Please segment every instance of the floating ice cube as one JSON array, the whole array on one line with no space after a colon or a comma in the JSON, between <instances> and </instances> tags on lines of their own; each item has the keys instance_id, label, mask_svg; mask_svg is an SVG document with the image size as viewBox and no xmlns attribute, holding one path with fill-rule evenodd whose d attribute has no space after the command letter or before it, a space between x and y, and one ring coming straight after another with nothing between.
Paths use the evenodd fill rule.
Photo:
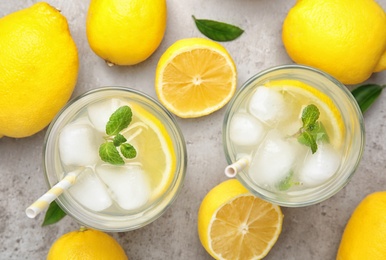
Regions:
<instances>
[{"instance_id":1,"label":"floating ice cube","mask_svg":"<svg viewBox=\"0 0 386 260\"><path fill-rule=\"evenodd\" d=\"M138 166L122 166L103 165L96 167L96 171L99 176L102 180L109 188L114 200L118 203L120 207L127 210L131 210L139 208L145 204L149 200L150 194L150 189L149 184L146 179L143 173L141 168Z\"/></svg>"},{"instance_id":2,"label":"floating ice cube","mask_svg":"<svg viewBox=\"0 0 386 260\"><path fill-rule=\"evenodd\" d=\"M341 158L338 152L329 144L324 144L320 143L322 144L318 144L318 150L313 154L310 152L308 153L302 166L299 171L299 180L305 185L311 186L315 186L320 184L324 182L334 175L339 167Z\"/></svg>"},{"instance_id":3,"label":"floating ice cube","mask_svg":"<svg viewBox=\"0 0 386 260\"><path fill-rule=\"evenodd\" d=\"M261 146L259 148L253 158L250 165L249 174L256 183L267 186L273 186L285 178L292 170L298 152L297 143L287 140L280 135L278 131L272 130L267 135Z\"/></svg>"},{"instance_id":4,"label":"floating ice cube","mask_svg":"<svg viewBox=\"0 0 386 260\"><path fill-rule=\"evenodd\" d=\"M290 122L288 122L288 124L283 125L280 130L284 134L282 135L288 136L292 136L296 134L300 129L303 125L303 124L300 118L299 120L294 121Z\"/></svg>"},{"instance_id":5,"label":"floating ice cube","mask_svg":"<svg viewBox=\"0 0 386 260\"><path fill-rule=\"evenodd\" d=\"M106 125L111 115L120 107L124 105L124 102L119 99L113 98L108 100L90 105L87 110L88 110L88 116L91 122L99 132L104 133L105 133L106 129Z\"/></svg>"},{"instance_id":6,"label":"floating ice cube","mask_svg":"<svg viewBox=\"0 0 386 260\"><path fill-rule=\"evenodd\" d=\"M263 86L257 87L255 92L251 98L249 105L249 110L251 114L263 122L270 124L277 122L284 118L287 110L284 98L280 93L273 89Z\"/></svg>"},{"instance_id":7,"label":"floating ice cube","mask_svg":"<svg viewBox=\"0 0 386 260\"><path fill-rule=\"evenodd\" d=\"M67 124L62 130L59 137L59 147L60 157L62 161L65 165L80 166L88 166L95 165L98 160L98 150L97 137L93 128L89 124L83 123L77 123Z\"/></svg>"},{"instance_id":8,"label":"floating ice cube","mask_svg":"<svg viewBox=\"0 0 386 260\"><path fill-rule=\"evenodd\" d=\"M93 126L90 121L88 117L89 116L82 116L84 117L80 117L71 122L71 124L85 124L91 126Z\"/></svg>"},{"instance_id":9,"label":"floating ice cube","mask_svg":"<svg viewBox=\"0 0 386 260\"><path fill-rule=\"evenodd\" d=\"M259 143L262 139L264 134L264 128L261 122L252 116L246 113L236 113L233 117L230 123L230 139L237 145L255 145Z\"/></svg>"},{"instance_id":10,"label":"floating ice cube","mask_svg":"<svg viewBox=\"0 0 386 260\"><path fill-rule=\"evenodd\" d=\"M69 192L74 198L76 200L85 207L95 211L101 211L111 206L112 201L105 186L99 179L95 174L92 169L86 168L79 176L75 184L69 188Z\"/></svg>"}]
</instances>

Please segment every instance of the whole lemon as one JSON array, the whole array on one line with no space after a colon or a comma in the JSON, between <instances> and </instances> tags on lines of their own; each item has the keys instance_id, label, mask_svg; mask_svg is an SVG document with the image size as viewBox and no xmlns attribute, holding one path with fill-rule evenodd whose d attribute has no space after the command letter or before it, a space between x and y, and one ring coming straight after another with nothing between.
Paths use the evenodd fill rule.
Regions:
<instances>
[{"instance_id":1,"label":"whole lemon","mask_svg":"<svg viewBox=\"0 0 386 260\"><path fill-rule=\"evenodd\" d=\"M167 12L165 0L91 0L87 17L86 29L88 41L91 48L96 54L108 62L118 65L133 65L141 62L145 60L157 49L163 38L166 27Z\"/></svg>"},{"instance_id":2,"label":"whole lemon","mask_svg":"<svg viewBox=\"0 0 386 260\"><path fill-rule=\"evenodd\" d=\"M345 228L341 241L337 255L337 260L349 260L378 259L386 259L386 191L381 192L376 192L369 195L363 199L354 211Z\"/></svg>"},{"instance_id":3,"label":"whole lemon","mask_svg":"<svg viewBox=\"0 0 386 260\"><path fill-rule=\"evenodd\" d=\"M70 232L61 236L59 239L54 242L49 251L47 256L47 260L123 260L127 260L128 258L119 243L114 238L103 232L91 229L82 228L79 230Z\"/></svg>"},{"instance_id":4,"label":"whole lemon","mask_svg":"<svg viewBox=\"0 0 386 260\"><path fill-rule=\"evenodd\" d=\"M289 12L283 23L282 38L286 51L294 62L318 68L330 74L345 84L355 84L363 82L370 77L372 73L386 69L386 16L384 11L374 0L298 0Z\"/></svg>"},{"instance_id":5,"label":"whole lemon","mask_svg":"<svg viewBox=\"0 0 386 260\"><path fill-rule=\"evenodd\" d=\"M66 18L56 9L44 2L39 2L28 8L20 10L0 18L0 59L1 63L0 70L0 136L7 136L17 138L26 137L34 134L46 127L57 113L70 98L76 83L78 72L78 55L76 46L70 34Z\"/></svg>"}]
</instances>

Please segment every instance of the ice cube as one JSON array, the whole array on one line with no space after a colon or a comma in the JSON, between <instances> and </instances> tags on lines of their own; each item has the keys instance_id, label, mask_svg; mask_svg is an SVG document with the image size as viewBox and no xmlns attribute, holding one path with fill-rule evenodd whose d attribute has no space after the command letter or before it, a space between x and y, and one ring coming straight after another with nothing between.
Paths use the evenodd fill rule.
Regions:
<instances>
[{"instance_id":1,"label":"ice cube","mask_svg":"<svg viewBox=\"0 0 386 260\"><path fill-rule=\"evenodd\" d=\"M112 200L105 186L99 179L95 174L92 169L87 168L82 172L80 173L75 184L69 188L69 192L74 198L76 200L85 207L95 211L101 211L111 206Z\"/></svg>"},{"instance_id":2,"label":"ice cube","mask_svg":"<svg viewBox=\"0 0 386 260\"><path fill-rule=\"evenodd\" d=\"M124 105L124 102L119 99L113 98L108 100L90 105L87 110L88 112L88 116L91 122L98 131L102 133L105 133L106 129L106 125L111 115L120 107Z\"/></svg>"},{"instance_id":3,"label":"ice cube","mask_svg":"<svg viewBox=\"0 0 386 260\"><path fill-rule=\"evenodd\" d=\"M289 124L285 124L280 127L283 134L283 135L288 136L294 136L300 129L303 125L303 124L300 118L299 120L294 121L290 122L287 123Z\"/></svg>"},{"instance_id":4,"label":"ice cube","mask_svg":"<svg viewBox=\"0 0 386 260\"><path fill-rule=\"evenodd\" d=\"M326 181L334 175L338 169L340 165L341 158L339 154L330 144L326 144L320 143L316 152L312 155L311 150L307 155L302 166L300 167L299 174L299 180L305 185L311 186L315 186L321 184Z\"/></svg>"},{"instance_id":5,"label":"ice cube","mask_svg":"<svg viewBox=\"0 0 386 260\"><path fill-rule=\"evenodd\" d=\"M263 122L268 124L272 124L277 122L286 117L286 111L287 110L285 101L283 95L278 92L272 88L261 86L257 87L255 92L251 98L249 105L249 110L251 114Z\"/></svg>"},{"instance_id":6,"label":"ice cube","mask_svg":"<svg viewBox=\"0 0 386 260\"><path fill-rule=\"evenodd\" d=\"M83 124L90 125L92 128L93 126L90 121L88 117L89 116L83 116L81 117L80 117L71 122L71 124Z\"/></svg>"},{"instance_id":7,"label":"ice cube","mask_svg":"<svg viewBox=\"0 0 386 260\"><path fill-rule=\"evenodd\" d=\"M261 122L252 116L246 113L237 113L232 117L230 124L229 135L230 133L230 139L237 145L255 145L259 143L262 139L264 134L264 128Z\"/></svg>"},{"instance_id":8,"label":"ice cube","mask_svg":"<svg viewBox=\"0 0 386 260\"><path fill-rule=\"evenodd\" d=\"M77 123L67 124L62 130L59 137L59 147L60 157L62 161L65 165L78 166L88 166L95 165L97 162L99 157L98 154L98 150L97 137L93 128L89 124L83 123Z\"/></svg>"},{"instance_id":9,"label":"ice cube","mask_svg":"<svg viewBox=\"0 0 386 260\"><path fill-rule=\"evenodd\" d=\"M273 187L286 177L291 171L294 165L298 152L297 143L286 139L276 130L272 130L267 135L265 139L255 154L250 165L249 174L254 181L258 184L269 187Z\"/></svg>"},{"instance_id":10,"label":"ice cube","mask_svg":"<svg viewBox=\"0 0 386 260\"><path fill-rule=\"evenodd\" d=\"M150 189L148 181L146 179L142 170L139 166L129 166L131 165L122 166L103 165L96 167L96 171L101 179L109 188L114 200L118 203L121 208L128 210L133 210L139 208L145 204L149 200L150 194Z\"/></svg>"}]
</instances>

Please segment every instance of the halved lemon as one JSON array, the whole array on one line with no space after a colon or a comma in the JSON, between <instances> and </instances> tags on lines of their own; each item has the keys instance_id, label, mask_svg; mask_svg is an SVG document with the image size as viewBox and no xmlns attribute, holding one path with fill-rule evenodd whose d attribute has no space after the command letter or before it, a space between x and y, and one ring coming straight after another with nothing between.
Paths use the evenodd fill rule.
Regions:
<instances>
[{"instance_id":1,"label":"halved lemon","mask_svg":"<svg viewBox=\"0 0 386 260\"><path fill-rule=\"evenodd\" d=\"M236 179L232 179L221 183L215 187L206 195L201 204L198 215L198 230L200 241L209 254L216 259L243 260L260 259L267 255L277 240L282 229L283 215L279 206L267 202L253 195Z\"/></svg>"},{"instance_id":2,"label":"halved lemon","mask_svg":"<svg viewBox=\"0 0 386 260\"><path fill-rule=\"evenodd\" d=\"M301 98L303 98L302 102L310 102L314 103L320 111L320 119L324 126L325 126L330 138L330 141L335 148L340 148L343 142L343 138L345 134L345 127L343 119L340 111L334 102L329 96L317 89L303 82L296 80L274 80L263 84L268 87L274 87L283 93L286 93L290 95L297 95Z\"/></svg>"},{"instance_id":3,"label":"halved lemon","mask_svg":"<svg viewBox=\"0 0 386 260\"><path fill-rule=\"evenodd\" d=\"M158 198L161 195L167 190L173 180L176 168L176 155L172 140L167 130L160 120L148 111L141 107L135 104L129 104L133 112L133 117L130 126L134 126L141 123L141 127L134 127L129 131L128 140L137 150L137 157L134 161L139 161L145 174L149 176L150 185L152 192L152 199ZM129 140L130 135L134 135L133 140Z\"/></svg>"},{"instance_id":4,"label":"halved lemon","mask_svg":"<svg viewBox=\"0 0 386 260\"><path fill-rule=\"evenodd\" d=\"M182 118L193 118L207 115L222 108L232 97L236 89L237 76L235 64L233 60L225 48L221 45L213 41L201 38L189 38L180 40L171 45L160 58L156 69L155 88L157 94L160 101L169 111Z\"/></svg>"}]
</instances>

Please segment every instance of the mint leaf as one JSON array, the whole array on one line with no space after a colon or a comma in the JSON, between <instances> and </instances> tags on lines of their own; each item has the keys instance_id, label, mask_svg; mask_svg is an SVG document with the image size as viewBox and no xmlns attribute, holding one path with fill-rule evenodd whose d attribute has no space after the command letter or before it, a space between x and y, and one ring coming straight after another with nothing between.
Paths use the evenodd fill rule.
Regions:
<instances>
[{"instance_id":1,"label":"mint leaf","mask_svg":"<svg viewBox=\"0 0 386 260\"><path fill-rule=\"evenodd\" d=\"M122 106L115 111L110 117L106 125L106 134L109 135L105 137L106 142L100 145L99 150L99 155L102 161L115 165L124 165L125 163L121 153L124 157L130 159L135 158L137 154L136 149L130 144L125 142L128 140L119 132L128 127L132 120L132 112L130 106ZM118 152L118 147L120 147L121 154Z\"/></svg>"},{"instance_id":2,"label":"mint leaf","mask_svg":"<svg viewBox=\"0 0 386 260\"><path fill-rule=\"evenodd\" d=\"M316 122L312 131L310 131L314 138L318 143L318 141L322 142L329 143L329 138L326 130L324 126L321 122Z\"/></svg>"},{"instance_id":3,"label":"mint leaf","mask_svg":"<svg viewBox=\"0 0 386 260\"><path fill-rule=\"evenodd\" d=\"M123 143L124 143L128 140L123 136L124 135L118 134L114 137L113 142L114 146L118 147L119 146Z\"/></svg>"},{"instance_id":4,"label":"mint leaf","mask_svg":"<svg viewBox=\"0 0 386 260\"><path fill-rule=\"evenodd\" d=\"M121 152L124 157L130 159L135 158L137 154L136 150L131 144L127 143L123 143L122 145L121 143L120 150Z\"/></svg>"},{"instance_id":5,"label":"mint leaf","mask_svg":"<svg viewBox=\"0 0 386 260\"><path fill-rule=\"evenodd\" d=\"M311 148L313 154L316 152L318 147L316 142L329 142L329 138L326 130L323 124L318 121L320 114L319 109L315 105L311 104L303 109L301 118L303 125L299 130L293 137L297 137L298 141L299 142Z\"/></svg>"},{"instance_id":6,"label":"mint leaf","mask_svg":"<svg viewBox=\"0 0 386 260\"><path fill-rule=\"evenodd\" d=\"M196 26L200 32L209 38L213 40L223 42L227 41L231 41L239 37L239 36L245 31L240 28L236 26L227 23L215 21L214 20L202 19L197 19L192 14L192 18L193 18L196 25Z\"/></svg>"},{"instance_id":7,"label":"mint leaf","mask_svg":"<svg viewBox=\"0 0 386 260\"><path fill-rule=\"evenodd\" d=\"M293 176L294 172L291 170L289 174L281 181L279 182L278 187L279 190L282 191L288 190L294 183L293 180Z\"/></svg>"},{"instance_id":8,"label":"mint leaf","mask_svg":"<svg viewBox=\"0 0 386 260\"><path fill-rule=\"evenodd\" d=\"M314 137L310 132L306 131L299 135L298 140L300 143L305 145L311 148L312 153L315 153L317 150L317 145L316 141Z\"/></svg>"},{"instance_id":9,"label":"mint leaf","mask_svg":"<svg viewBox=\"0 0 386 260\"><path fill-rule=\"evenodd\" d=\"M132 119L132 112L130 107L128 106L123 106L119 108L110 116L109 120L106 125L106 134L112 136L112 135L116 135L121 131L127 127L130 123Z\"/></svg>"},{"instance_id":10,"label":"mint leaf","mask_svg":"<svg viewBox=\"0 0 386 260\"><path fill-rule=\"evenodd\" d=\"M46 212L44 220L42 224L42 226L45 226L57 223L58 222L63 218L67 215L66 214L59 206L56 202L57 201L52 201L49 206Z\"/></svg>"},{"instance_id":11,"label":"mint leaf","mask_svg":"<svg viewBox=\"0 0 386 260\"><path fill-rule=\"evenodd\" d=\"M114 165L123 165L124 163L124 161L113 143L111 142L106 142L101 145L99 149L99 155L101 159L105 162L107 162Z\"/></svg>"},{"instance_id":12,"label":"mint leaf","mask_svg":"<svg viewBox=\"0 0 386 260\"><path fill-rule=\"evenodd\" d=\"M303 124L303 128L306 129L312 128L318 119L320 114L319 110L315 105L311 104L304 108L302 112L302 117L301 117Z\"/></svg>"}]
</instances>

